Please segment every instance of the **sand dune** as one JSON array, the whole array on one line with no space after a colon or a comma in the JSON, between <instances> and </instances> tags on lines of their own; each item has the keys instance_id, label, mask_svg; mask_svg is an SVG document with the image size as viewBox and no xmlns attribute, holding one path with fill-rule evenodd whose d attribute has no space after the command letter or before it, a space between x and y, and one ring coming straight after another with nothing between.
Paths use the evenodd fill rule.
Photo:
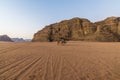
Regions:
<instances>
[{"instance_id":1,"label":"sand dune","mask_svg":"<svg viewBox=\"0 0 120 80\"><path fill-rule=\"evenodd\" d=\"M83 42L77 41L75 42L73 41L69 42L65 45L64 46L58 45L54 42L50 43L45 42L41 43L36 42L34 43L12 43L0 42L0 80L120 80L120 43L116 42L117 43L111 43L87 42Z\"/></svg>"}]
</instances>

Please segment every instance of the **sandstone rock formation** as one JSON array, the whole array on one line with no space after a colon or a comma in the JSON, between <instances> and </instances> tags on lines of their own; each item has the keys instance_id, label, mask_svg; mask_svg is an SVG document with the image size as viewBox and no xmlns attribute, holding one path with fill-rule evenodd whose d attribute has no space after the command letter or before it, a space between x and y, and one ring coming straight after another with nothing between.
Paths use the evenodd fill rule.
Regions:
<instances>
[{"instance_id":1,"label":"sandstone rock formation","mask_svg":"<svg viewBox=\"0 0 120 80\"><path fill-rule=\"evenodd\" d=\"M34 42L41 41L55 41L62 37L63 37L68 40L75 40L92 41L104 41L108 42L109 41L111 42L116 41L120 41L120 37L119 39L120 33L120 18L118 17L108 17L110 18L106 18L105 20L93 23L88 20L89 19L78 18L74 18L69 20L65 20L58 23L52 24L48 26L47 26L41 30L34 34L34 37L32 41Z\"/></svg>"},{"instance_id":2,"label":"sandstone rock formation","mask_svg":"<svg viewBox=\"0 0 120 80\"><path fill-rule=\"evenodd\" d=\"M9 36L5 35L0 35L0 41L2 41L13 42Z\"/></svg>"},{"instance_id":3,"label":"sandstone rock formation","mask_svg":"<svg viewBox=\"0 0 120 80\"><path fill-rule=\"evenodd\" d=\"M105 19L105 20L93 23L96 25L97 29L96 34L97 32L97 39L95 40L100 41L120 41L120 37L119 39L120 35L120 17L109 17Z\"/></svg>"}]
</instances>

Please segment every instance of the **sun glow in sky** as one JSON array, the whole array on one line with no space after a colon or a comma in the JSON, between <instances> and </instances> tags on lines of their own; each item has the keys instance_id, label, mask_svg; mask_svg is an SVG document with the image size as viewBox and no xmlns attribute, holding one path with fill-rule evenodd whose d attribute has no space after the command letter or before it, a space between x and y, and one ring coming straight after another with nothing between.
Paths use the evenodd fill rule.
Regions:
<instances>
[{"instance_id":1,"label":"sun glow in sky","mask_svg":"<svg viewBox=\"0 0 120 80\"><path fill-rule=\"evenodd\" d=\"M58 22L65 19L70 19L74 17L86 18L93 22L105 19L106 17L113 16L119 16L120 18L120 0L0 0L0 35L6 34L10 36L11 37L17 37L28 38L32 38L34 34L35 33L39 30L43 28L43 27L52 23Z\"/></svg>"}]
</instances>

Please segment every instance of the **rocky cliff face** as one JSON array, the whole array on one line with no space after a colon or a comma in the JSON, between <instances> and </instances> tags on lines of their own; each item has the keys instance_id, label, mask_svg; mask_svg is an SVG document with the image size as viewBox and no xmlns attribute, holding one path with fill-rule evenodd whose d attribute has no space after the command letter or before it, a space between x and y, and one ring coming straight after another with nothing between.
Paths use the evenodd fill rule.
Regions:
<instances>
[{"instance_id":1,"label":"rocky cliff face","mask_svg":"<svg viewBox=\"0 0 120 80\"><path fill-rule=\"evenodd\" d=\"M120 37L119 39L120 35L120 17L109 17L105 19L105 20L93 23L96 25L97 29L96 33L97 33L96 37L97 35L97 39L95 40L100 41L120 41Z\"/></svg>"},{"instance_id":2,"label":"rocky cliff face","mask_svg":"<svg viewBox=\"0 0 120 80\"><path fill-rule=\"evenodd\" d=\"M62 37L63 37L68 40L77 40L94 41L120 41L119 37L120 35L120 18L118 17L108 17L110 18L106 18L105 20L93 23L88 20L89 19L78 18L74 18L69 20L65 20L58 23L52 24L48 26L47 26L41 30L36 33L35 33L34 37L32 41L34 42L39 41L55 41Z\"/></svg>"},{"instance_id":3,"label":"rocky cliff face","mask_svg":"<svg viewBox=\"0 0 120 80\"><path fill-rule=\"evenodd\" d=\"M0 41L2 41L13 42L9 36L5 35L0 35Z\"/></svg>"}]
</instances>

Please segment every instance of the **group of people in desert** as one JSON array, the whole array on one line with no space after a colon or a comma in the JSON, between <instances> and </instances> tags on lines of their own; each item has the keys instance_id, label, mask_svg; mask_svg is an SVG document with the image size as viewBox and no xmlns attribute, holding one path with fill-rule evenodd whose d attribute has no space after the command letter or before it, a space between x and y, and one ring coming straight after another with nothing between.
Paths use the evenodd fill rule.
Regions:
<instances>
[{"instance_id":1,"label":"group of people in desert","mask_svg":"<svg viewBox=\"0 0 120 80\"><path fill-rule=\"evenodd\" d=\"M59 38L57 41L57 45L65 45L66 41L67 40L63 37Z\"/></svg>"}]
</instances>

